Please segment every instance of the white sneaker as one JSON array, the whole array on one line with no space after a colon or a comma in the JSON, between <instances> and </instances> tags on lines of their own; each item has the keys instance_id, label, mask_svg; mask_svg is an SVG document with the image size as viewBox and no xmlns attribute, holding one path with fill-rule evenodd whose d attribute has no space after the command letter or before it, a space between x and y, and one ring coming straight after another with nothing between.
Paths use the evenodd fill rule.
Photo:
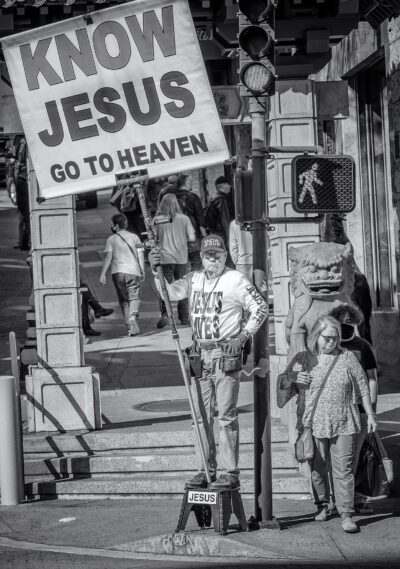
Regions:
<instances>
[{"instance_id":1,"label":"white sneaker","mask_svg":"<svg viewBox=\"0 0 400 569\"><path fill-rule=\"evenodd\" d=\"M352 519L352 515L346 513L341 515L342 521L342 529L347 533L357 533L359 530L358 526L356 525Z\"/></svg>"},{"instance_id":2,"label":"white sneaker","mask_svg":"<svg viewBox=\"0 0 400 569\"><path fill-rule=\"evenodd\" d=\"M129 320L129 328L128 335L131 336L135 336L139 334L140 333L140 329L139 327L135 316L131 316Z\"/></svg>"}]
</instances>

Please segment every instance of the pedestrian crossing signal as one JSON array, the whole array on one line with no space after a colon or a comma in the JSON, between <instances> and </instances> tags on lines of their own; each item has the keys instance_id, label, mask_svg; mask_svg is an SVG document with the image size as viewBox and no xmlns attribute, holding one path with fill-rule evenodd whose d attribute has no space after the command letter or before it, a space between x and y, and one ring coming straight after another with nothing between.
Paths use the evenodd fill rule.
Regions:
<instances>
[{"instance_id":1,"label":"pedestrian crossing signal","mask_svg":"<svg viewBox=\"0 0 400 569\"><path fill-rule=\"evenodd\" d=\"M301 155L294 158L292 162L292 205L294 210L299 213L348 213L355 209L355 163L352 157L343 155L329 155L305 156Z\"/></svg>"}]
</instances>

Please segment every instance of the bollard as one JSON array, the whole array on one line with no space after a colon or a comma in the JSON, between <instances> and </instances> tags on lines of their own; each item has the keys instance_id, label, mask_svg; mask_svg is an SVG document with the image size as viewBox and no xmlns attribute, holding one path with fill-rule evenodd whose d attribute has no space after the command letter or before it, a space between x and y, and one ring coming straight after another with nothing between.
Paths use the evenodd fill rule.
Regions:
<instances>
[{"instance_id":1,"label":"bollard","mask_svg":"<svg viewBox=\"0 0 400 569\"><path fill-rule=\"evenodd\" d=\"M15 399L15 381L13 376L0 376L0 479L1 501L1 506L12 506L20 503L20 493L19 482L20 478L18 454L18 436L16 428Z\"/></svg>"},{"instance_id":2,"label":"bollard","mask_svg":"<svg viewBox=\"0 0 400 569\"><path fill-rule=\"evenodd\" d=\"M11 362L12 374L15 380L14 384L15 394L14 400L15 414L15 423L17 442L17 451L18 469L19 477L18 481L19 489L19 502L23 501L25 497L24 484L24 467L23 444L22 419L21 406L20 381L20 372L18 358L16 339L15 333L13 331L9 333L9 338Z\"/></svg>"}]
</instances>

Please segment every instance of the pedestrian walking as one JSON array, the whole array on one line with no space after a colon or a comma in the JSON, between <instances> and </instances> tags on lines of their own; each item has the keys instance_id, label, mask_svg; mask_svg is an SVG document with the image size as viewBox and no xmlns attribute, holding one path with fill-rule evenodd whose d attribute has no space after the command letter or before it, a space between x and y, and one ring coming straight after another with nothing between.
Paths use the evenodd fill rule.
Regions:
<instances>
[{"instance_id":1,"label":"pedestrian walking","mask_svg":"<svg viewBox=\"0 0 400 569\"><path fill-rule=\"evenodd\" d=\"M234 208L230 183L225 176L220 176L215 180L216 196L205 209L205 220L207 229L212 233L223 237L226 248L228 248L229 238L229 229L231 221L234 219Z\"/></svg>"},{"instance_id":2,"label":"pedestrian walking","mask_svg":"<svg viewBox=\"0 0 400 569\"><path fill-rule=\"evenodd\" d=\"M232 260L235 266L236 270L244 274L252 281L253 277L253 251L252 236L251 232L242 230L239 223L234 220L232 220L230 224L229 233L229 249Z\"/></svg>"},{"instance_id":3,"label":"pedestrian walking","mask_svg":"<svg viewBox=\"0 0 400 569\"><path fill-rule=\"evenodd\" d=\"M157 225L157 228L160 242L161 256L161 262L166 280L169 282L183 278L189 272L188 257L188 242L194 242L196 238L195 232L188 216L184 215L174 194L168 193L162 198L156 215L168 217L171 219L171 223ZM180 299L178 303L178 317L182 325L189 325L188 303L187 299ZM164 301L160 297L160 309L161 315L157 325L158 328L163 328L168 322L168 317Z\"/></svg>"},{"instance_id":4,"label":"pedestrian walking","mask_svg":"<svg viewBox=\"0 0 400 569\"><path fill-rule=\"evenodd\" d=\"M201 240L207 233L205 227L205 221L203 209L201 201L198 195L193 192L188 190L185 184L187 177L184 173L179 175L172 175L168 177L168 185L160 191L160 202L166 194L175 194L183 214L188 216L195 231L196 237L196 241L188 243L188 261L190 265L190 270L201 270L202 266L200 255L200 248Z\"/></svg>"},{"instance_id":5,"label":"pedestrian walking","mask_svg":"<svg viewBox=\"0 0 400 569\"><path fill-rule=\"evenodd\" d=\"M146 238L146 230L142 212L139 200L137 193L132 184L127 183L126 185L115 186L113 190L110 202L113 206L117 208L119 212L124 214L127 220L127 230L137 235L143 242ZM127 179L131 177L129 173L121 177Z\"/></svg>"},{"instance_id":6,"label":"pedestrian walking","mask_svg":"<svg viewBox=\"0 0 400 569\"><path fill-rule=\"evenodd\" d=\"M102 307L97 298L88 284L84 282L80 282L80 287L82 300L81 304L82 324L82 329L85 336L100 336L101 332L95 330L90 326L94 320L91 320L111 315L114 311L114 309L109 309ZM90 316L90 311L92 311L93 317Z\"/></svg>"},{"instance_id":7,"label":"pedestrian walking","mask_svg":"<svg viewBox=\"0 0 400 569\"><path fill-rule=\"evenodd\" d=\"M230 489L239 487L239 427L237 405L242 364L243 345L258 330L268 313L268 306L262 296L243 274L226 267L227 252L223 238L217 235L209 235L201 240L201 256L204 270L189 273L179 280L166 285L171 300L188 299L194 343L189 356L193 375L192 386L196 413L207 462L212 481L211 488L216 489L226 488ZM188 482L193 487L203 487L208 484L198 446L196 441L196 453L199 472ZM218 409L219 435L219 467L221 474L216 481L217 463L213 424L216 405ZM154 273L158 290L161 291L155 268L162 260L161 254L154 249L148 256Z\"/></svg>"},{"instance_id":8,"label":"pedestrian walking","mask_svg":"<svg viewBox=\"0 0 400 569\"><path fill-rule=\"evenodd\" d=\"M360 310L349 304L343 304L333 309L329 314L340 323L341 329L341 346L354 353L362 367L367 377L371 402L374 413L376 413L377 398L378 392L378 382L377 378L378 364L373 348L367 340L357 335L358 328L362 323L364 318ZM353 472L356 473L361 447L368 433L367 418L366 412L362 403L358 403L358 408L360 413L361 427L361 431L357 434L355 448L353 467ZM355 493L355 511L361 513L372 513L365 500L365 496Z\"/></svg>"},{"instance_id":9,"label":"pedestrian walking","mask_svg":"<svg viewBox=\"0 0 400 569\"><path fill-rule=\"evenodd\" d=\"M26 251L30 250L31 233L30 220L29 192L28 185L27 160L27 145L26 140L23 136L20 141L17 149L15 167L16 191L16 201L19 217L19 234L18 245L20 249Z\"/></svg>"},{"instance_id":10,"label":"pedestrian walking","mask_svg":"<svg viewBox=\"0 0 400 569\"><path fill-rule=\"evenodd\" d=\"M366 376L355 355L351 351L341 348L341 325L331 316L322 316L317 320L310 333L308 341L309 352L301 352L295 356L284 373L287 382L295 382L306 390L303 424L304 428L311 428L314 442L314 456L310 462L313 493L318 510L315 521L326 521L330 514L329 508L330 496L329 473L331 467L337 509L341 517L343 530L348 533L359 531L352 518L354 511L354 476L352 467L354 458L356 438L361 429L360 416L356 402L360 397L367 414L368 431L375 431L377 427L372 407Z\"/></svg>"},{"instance_id":11,"label":"pedestrian walking","mask_svg":"<svg viewBox=\"0 0 400 569\"><path fill-rule=\"evenodd\" d=\"M115 287L123 316L128 329L128 336L134 336L140 333L138 322L140 299L140 292L141 284L144 280L145 276L144 254L143 249L138 249L137 245L141 243L140 239L137 235L127 231L127 219L123 213L112 215L111 221L112 225L110 230L114 233L107 240L105 248L105 257L100 277L100 281L104 286L106 283L106 274L109 267L111 266L112 279Z\"/></svg>"}]
</instances>

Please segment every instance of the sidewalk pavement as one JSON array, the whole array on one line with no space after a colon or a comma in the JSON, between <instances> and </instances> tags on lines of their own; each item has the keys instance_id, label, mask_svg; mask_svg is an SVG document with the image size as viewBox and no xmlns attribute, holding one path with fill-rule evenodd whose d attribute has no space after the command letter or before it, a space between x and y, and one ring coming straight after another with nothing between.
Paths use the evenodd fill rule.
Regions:
<instances>
[{"instance_id":1,"label":"sidewalk pavement","mask_svg":"<svg viewBox=\"0 0 400 569\"><path fill-rule=\"evenodd\" d=\"M204 531L199 530L191 513L186 538L172 536L179 516L179 500L101 500L51 501L23 504L14 508L0 507L0 545L22 542L52 546L64 546L73 553L74 548L106 549L111 556L125 555L133 558L170 553L180 554L184 553L201 554L201 560L218 557L222 559L257 558L287 565L296 562L303 567L309 561L321 566L337 563L375 562L387 566L390 561L400 564L400 549L398 545L400 500L395 498L375 503L376 515L356 519L362 529L358 535L344 535L337 517L323 524L312 521L313 504L309 501L283 499L274 501L274 511L287 527L284 531L264 530L249 533L231 532L226 537L218 537L212 529ZM92 324L103 334L85 346L86 365L93 365L101 374L103 428L140 431L188 429L190 422L184 389L169 328L157 330L156 325L159 314L151 276L147 275L140 318L141 336L127 338L111 278L103 288L98 281L102 263L102 253L109 230L109 219L114 210L108 203L108 193L101 192L100 207L94 210L79 209L77 214L81 279L91 285L102 305L115 308L115 313ZM0 210L0 279L1 285L0 306L2 317L0 324L0 374L10 374L7 334L9 330L15 330L19 344L23 344L26 325L25 318L30 290L29 271L25 263L26 254L12 248L17 238L16 210L10 206ZM400 392L397 369L383 369L378 409L386 444L393 446L396 472L400 472L399 458ZM241 424L252 423L252 382L243 380L239 404L249 412L241 414ZM170 412L149 412L146 408L150 403L163 401ZM190 328L179 327L183 347L190 344ZM245 500L246 517L253 515L253 503Z\"/></svg>"},{"instance_id":2,"label":"sidewalk pavement","mask_svg":"<svg viewBox=\"0 0 400 569\"><path fill-rule=\"evenodd\" d=\"M282 521L282 531L267 529L246 533L238 532L234 526L230 528L228 535L220 537L213 529L201 530L196 524L194 514L190 514L187 531L179 534L173 533L178 519L180 505L177 500L151 500L51 501L24 504L16 507L1 507L0 512L0 544L16 548L50 550L64 551L71 554L104 555L117 558L122 554L126 557L134 559L156 559L175 560L178 568L184 560L208 561L213 564L227 561L262 560L270 566L327 567L346 565L354 567L375 565L379 567L400 567L400 499L389 499L375 503L375 515L354 517L361 530L358 534L345 534L341 528L340 520L337 516L324 523L313 521L314 505L309 501L275 500L275 515ZM252 503L246 500L244 506L248 517L252 512Z\"/></svg>"}]
</instances>

